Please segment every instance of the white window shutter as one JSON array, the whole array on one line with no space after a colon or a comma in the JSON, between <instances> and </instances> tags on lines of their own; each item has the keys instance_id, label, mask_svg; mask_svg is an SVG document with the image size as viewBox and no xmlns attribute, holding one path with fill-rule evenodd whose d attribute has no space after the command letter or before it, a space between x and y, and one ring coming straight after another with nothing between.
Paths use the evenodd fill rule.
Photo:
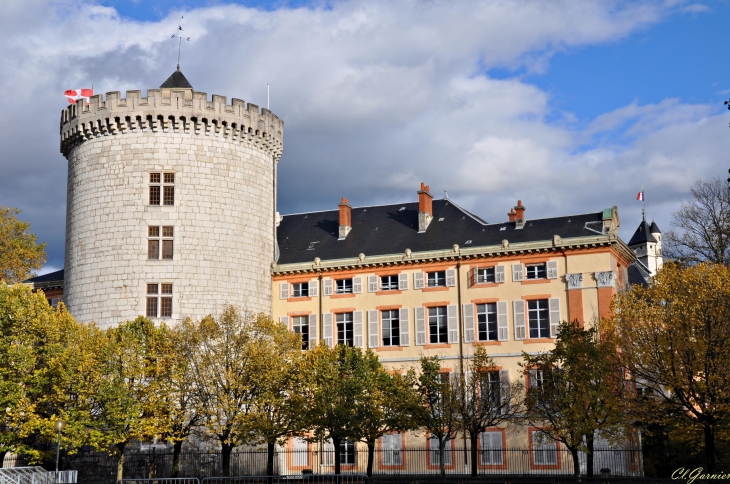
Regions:
<instances>
[{"instance_id":1,"label":"white window shutter","mask_svg":"<svg viewBox=\"0 0 730 484\"><path fill-rule=\"evenodd\" d=\"M281 283L280 284L280 299L288 299L289 297L289 283L287 282L283 282Z\"/></svg>"},{"instance_id":2,"label":"white window shutter","mask_svg":"<svg viewBox=\"0 0 730 484\"><path fill-rule=\"evenodd\" d=\"M507 341L509 338L508 333L508 306L507 301L498 301L496 305L497 307L497 316L498 338L499 341Z\"/></svg>"},{"instance_id":3,"label":"white window shutter","mask_svg":"<svg viewBox=\"0 0 730 484\"><path fill-rule=\"evenodd\" d=\"M400 342L400 346L409 346L410 342L409 323L409 308L401 308L399 311Z\"/></svg>"},{"instance_id":4,"label":"white window shutter","mask_svg":"<svg viewBox=\"0 0 730 484\"><path fill-rule=\"evenodd\" d=\"M502 413L506 413L509 412L509 409L511 397L511 391L509 370L499 370L500 386L500 398L502 406Z\"/></svg>"},{"instance_id":5,"label":"white window shutter","mask_svg":"<svg viewBox=\"0 0 730 484\"><path fill-rule=\"evenodd\" d=\"M415 307L415 321L416 341L416 345L426 345L426 332L425 311L425 307Z\"/></svg>"},{"instance_id":6,"label":"white window shutter","mask_svg":"<svg viewBox=\"0 0 730 484\"><path fill-rule=\"evenodd\" d=\"M498 283L504 283L505 281L505 266L503 265L499 265L495 266L495 282Z\"/></svg>"},{"instance_id":7,"label":"white window shutter","mask_svg":"<svg viewBox=\"0 0 730 484\"><path fill-rule=\"evenodd\" d=\"M322 315L323 321L323 337L324 343L330 347L333 347L333 320L332 313L326 313Z\"/></svg>"},{"instance_id":8,"label":"white window shutter","mask_svg":"<svg viewBox=\"0 0 730 484\"><path fill-rule=\"evenodd\" d=\"M359 275L358 277L353 277L352 282L353 280L353 293L356 294L361 294L362 292L362 279Z\"/></svg>"},{"instance_id":9,"label":"white window shutter","mask_svg":"<svg viewBox=\"0 0 730 484\"><path fill-rule=\"evenodd\" d=\"M557 261L548 261L546 264L546 271L547 279L557 279L558 277L558 265Z\"/></svg>"},{"instance_id":10,"label":"white window shutter","mask_svg":"<svg viewBox=\"0 0 730 484\"><path fill-rule=\"evenodd\" d=\"M319 283L318 279L311 279L308 285L308 296L311 297L318 297L318 289Z\"/></svg>"},{"instance_id":11,"label":"white window shutter","mask_svg":"<svg viewBox=\"0 0 730 484\"><path fill-rule=\"evenodd\" d=\"M462 309L463 311L464 337L464 343L473 343L475 339L474 309L474 304L464 304Z\"/></svg>"},{"instance_id":12,"label":"white window shutter","mask_svg":"<svg viewBox=\"0 0 730 484\"><path fill-rule=\"evenodd\" d=\"M549 311L550 333L550 338L557 338L560 322L560 302L559 298L549 298Z\"/></svg>"},{"instance_id":13,"label":"white window shutter","mask_svg":"<svg viewBox=\"0 0 730 484\"><path fill-rule=\"evenodd\" d=\"M513 282L518 282L523 281L524 277L524 268L523 264L512 264L512 278Z\"/></svg>"},{"instance_id":14,"label":"white window shutter","mask_svg":"<svg viewBox=\"0 0 730 484\"><path fill-rule=\"evenodd\" d=\"M458 305L448 305L447 308L447 319L448 339L448 343L453 344L458 342Z\"/></svg>"},{"instance_id":15,"label":"white window shutter","mask_svg":"<svg viewBox=\"0 0 730 484\"><path fill-rule=\"evenodd\" d=\"M398 286L399 290L408 290L408 274L404 272L399 274L398 279Z\"/></svg>"},{"instance_id":16,"label":"white window shutter","mask_svg":"<svg viewBox=\"0 0 730 484\"><path fill-rule=\"evenodd\" d=\"M374 293L378 292L378 276L376 275L370 275L372 276L368 276L368 292L370 293Z\"/></svg>"},{"instance_id":17,"label":"white window shutter","mask_svg":"<svg viewBox=\"0 0 730 484\"><path fill-rule=\"evenodd\" d=\"M515 340L524 340L526 337L525 312L525 304L523 300L513 300L514 318L514 336Z\"/></svg>"},{"instance_id":18,"label":"white window shutter","mask_svg":"<svg viewBox=\"0 0 730 484\"><path fill-rule=\"evenodd\" d=\"M287 316L283 316L279 318L280 323L284 324L285 325L287 329L291 329L289 326L289 317Z\"/></svg>"},{"instance_id":19,"label":"white window shutter","mask_svg":"<svg viewBox=\"0 0 730 484\"><path fill-rule=\"evenodd\" d=\"M368 345L369 348L377 348L379 345L379 338L380 340L378 321L378 310L367 310L368 326L368 338L369 336Z\"/></svg>"},{"instance_id":20,"label":"white window shutter","mask_svg":"<svg viewBox=\"0 0 730 484\"><path fill-rule=\"evenodd\" d=\"M419 271L414 273L414 289L419 290L424 288L424 273Z\"/></svg>"},{"instance_id":21,"label":"white window shutter","mask_svg":"<svg viewBox=\"0 0 730 484\"><path fill-rule=\"evenodd\" d=\"M454 269L450 269L446 270L446 286L448 287L452 287L456 286L456 270Z\"/></svg>"},{"instance_id":22,"label":"white window shutter","mask_svg":"<svg viewBox=\"0 0 730 484\"><path fill-rule=\"evenodd\" d=\"M353 314L353 346L359 348L363 348L363 311L355 311Z\"/></svg>"},{"instance_id":23,"label":"white window shutter","mask_svg":"<svg viewBox=\"0 0 730 484\"><path fill-rule=\"evenodd\" d=\"M323 280L323 295L326 296L331 296L333 292L333 283L332 279L328 278Z\"/></svg>"},{"instance_id":24,"label":"white window shutter","mask_svg":"<svg viewBox=\"0 0 730 484\"><path fill-rule=\"evenodd\" d=\"M317 332L318 334L317 316L316 314L310 314L308 318L309 343L309 350L314 349L318 341Z\"/></svg>"}]
</instances>

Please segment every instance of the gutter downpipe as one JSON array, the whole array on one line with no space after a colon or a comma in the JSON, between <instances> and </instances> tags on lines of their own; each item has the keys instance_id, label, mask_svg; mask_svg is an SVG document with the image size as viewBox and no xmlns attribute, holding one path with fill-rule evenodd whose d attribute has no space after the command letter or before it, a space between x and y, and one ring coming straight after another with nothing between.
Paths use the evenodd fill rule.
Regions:
<instances>
[{"instance_id":1,"label":"gutter downpipe","mask_svg":"<svg viewBox=\"0 0 730 484\"><path fill-rule=\"evenodd\" d=\"M457 274L457 298L459 321L459 329L463 328L463 310L461 292L461 256L458 257L456 266ZM463 355L463 338L462 331L456 331L459 335L459 357L460 377L465 379ZM463 432L464 454L464 464L466 473L468 473L468 463L469 451L467 448L466 432Z\"/></svg>"}]
</instances>

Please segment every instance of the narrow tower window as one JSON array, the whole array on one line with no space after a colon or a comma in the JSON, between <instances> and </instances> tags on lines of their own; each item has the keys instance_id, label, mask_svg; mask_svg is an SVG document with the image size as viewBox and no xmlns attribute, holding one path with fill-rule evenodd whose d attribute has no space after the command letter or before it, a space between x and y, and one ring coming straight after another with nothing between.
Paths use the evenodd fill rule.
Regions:
<instances>
[{"instance_id":1,"label":"narrow tower window","mask_svg":"<svg viewBox=\"0 0 730 484\"><path fill-rule=\"evenodd\" d=\"M160 205L160 173L150 173L149 186L149 205Z\"/></svg>"},{"instance_id":2,"label":"narrow tower window","mask_svg":"<svg viewBox=\"0 0 730 484\"><path fill-rule=\"evenodd\" d=\"M148 226L148 259L164 259L169 260L173 259L174 250L173 242L174 230L174 226Z\"/></svg>"}]
</instances>

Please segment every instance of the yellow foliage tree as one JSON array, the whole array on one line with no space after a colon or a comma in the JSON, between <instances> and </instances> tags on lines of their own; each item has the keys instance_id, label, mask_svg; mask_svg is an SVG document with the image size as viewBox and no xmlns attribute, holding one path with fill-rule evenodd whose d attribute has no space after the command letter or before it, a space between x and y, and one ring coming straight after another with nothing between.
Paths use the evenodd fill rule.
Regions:
<instances>
[{"instance_id":1,"label":"yellow foliage tree","mask_svg":"<svg viewBox=\"0 0 730 484\"><path fill-rule=\"evenodd\" d=\"M46 260L45 243L38 244L36 235L29 232L30 224L19 220L15 217L21 212L16 208L0 207L0 281L9 284L19 282L32 276L34 270L40 269Z\"/></svg>"}]
</instances>

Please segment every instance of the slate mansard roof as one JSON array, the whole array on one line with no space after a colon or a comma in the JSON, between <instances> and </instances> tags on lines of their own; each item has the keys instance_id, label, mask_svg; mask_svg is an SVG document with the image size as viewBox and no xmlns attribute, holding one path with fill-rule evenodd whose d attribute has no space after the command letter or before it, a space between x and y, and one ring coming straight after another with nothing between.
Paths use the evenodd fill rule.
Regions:
<instances>
[{"instance_id":1,"label":"slate mansard roof","mask_svg":"<svg viewBox=\"0 0 730 484\"><path fill-rule=\"evenodd\" d=\"M531 220L527 218L523 228L517 230L515 222L488 223L459 207L448 199L433 200L433 218L425 233L418 233L418 202L356 208L352 208L352 229L345 240L338 240L339 210L287 215L283 217L276 233L280 252L278 265L311 262L317 257L323 260L357 258L361 252L368 257L403 253L408 249L414 252L449 250L456 244L463 248L500 245L505 238L512 244L525 242L552 241L556 234L564 239L569 238L603 235L603 212Z\"/></svg>"}]
</instances>

